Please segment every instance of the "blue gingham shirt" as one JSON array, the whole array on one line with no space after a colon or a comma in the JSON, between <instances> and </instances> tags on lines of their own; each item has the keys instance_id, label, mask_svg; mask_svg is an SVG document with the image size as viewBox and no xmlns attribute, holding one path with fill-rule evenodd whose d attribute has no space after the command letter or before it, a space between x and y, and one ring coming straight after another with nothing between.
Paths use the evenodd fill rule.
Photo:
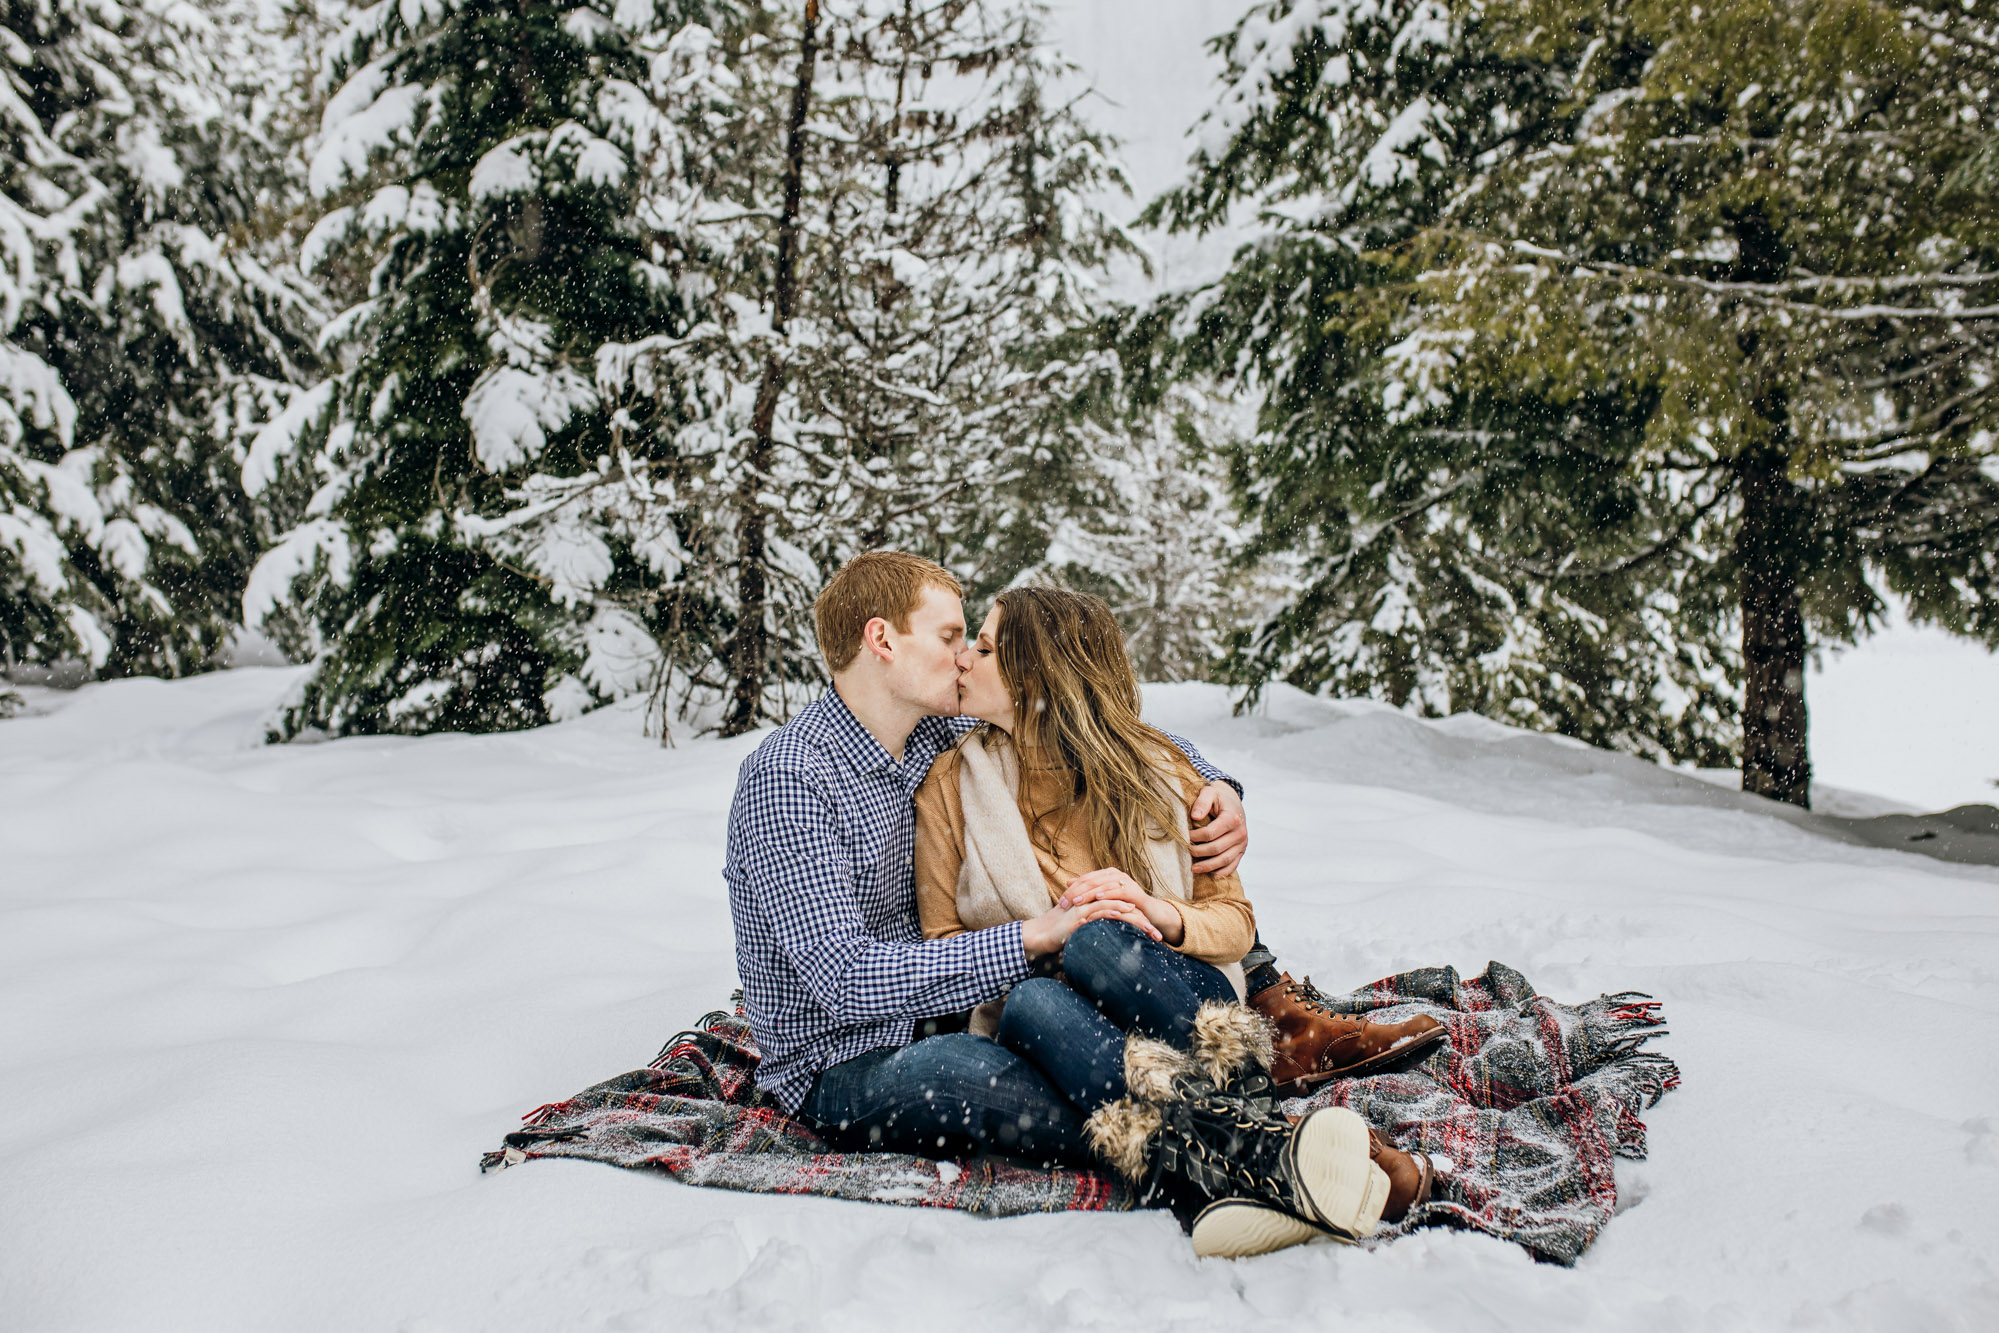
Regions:
<instances>
[{"instance_id":1,"label":"blue gingham shirt","mask_svg":"<svg viewBox=\"0 0 1999 1333\"><path fill-rule=\"evenodd\" d=\"M929 717L917 725L897 763L830 689L763 741L741 767L729 822L724 876L729 888L739 974L753 1034L762 1053L757 1082L791 1110L799 1108L821 1070L876 1049L909 1043L917 1019L961 1011L999 996L1029 972L1018 922L925 942L917 919L913 878L914 796L937 756L978 723L976 719ZM1210 781L1229 781L1182 739L1171 738Z\"/></svg>"}]
</instances>

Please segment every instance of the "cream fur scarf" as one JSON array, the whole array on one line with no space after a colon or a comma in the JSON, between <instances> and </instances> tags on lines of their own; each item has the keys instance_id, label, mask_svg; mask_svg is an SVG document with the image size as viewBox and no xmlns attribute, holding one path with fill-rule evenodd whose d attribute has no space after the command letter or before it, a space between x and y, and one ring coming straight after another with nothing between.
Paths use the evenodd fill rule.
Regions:
<instances>
[{"instance_id":1,"label":"cream fur scarf","mask_svg":"<svg viewBox=\"0 0 1999 1333\"><path fill-rule=\"evenodd\" d=\"M1019 805L1020 770L1017 750L1009 743L988 748L975 733L959 744L958 780L965 825L965 848L956 888L958 918L968 930L984 929L1041 915L1053 905ZM1193 875L1187 842L1188 824L1182 795L1162 776L1158 786L1180 817L1177 839L1155 829L1148 842L1151 876L1157 895L1183 902L1192 901ZM989 1037L996 1029L1003 1000L974 1009L970 1030ZM1221 966L1240 999L1246 990L1240 962Z\"/></svg>"}]
</instances>

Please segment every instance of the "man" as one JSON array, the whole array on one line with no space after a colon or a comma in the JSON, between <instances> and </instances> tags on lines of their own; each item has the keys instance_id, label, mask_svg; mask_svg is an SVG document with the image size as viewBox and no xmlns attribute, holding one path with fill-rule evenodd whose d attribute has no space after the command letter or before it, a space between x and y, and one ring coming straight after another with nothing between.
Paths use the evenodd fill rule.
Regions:
<instances>
[{"instance_id":1,"label":"man","mask_svg":"<svg viewBox=\"0 0 1999 1333\"><path fill-rule=\"evenodd\" d=\"M1088 1162L1080 1113L1029 1064L987 1039L960 1032L917 1038L918 1023L996 998L1059 950L1078 925L1134 911L1115 899L1054 908L1039 918L925 942L917 923L912 866L915 794L935 758L977 721L958 717L958 674L970 666L961 586L943 567L903 552L879 551L862 554L839 571L815 604L816 629L834 686L760 744L741 769L730 820L726 869L746 1008L763 1056L758 1083L787 1108L821 1125L837 1142L932 1154L970 1144L1040 1160ZM1196 871L1223 874L1235 868L1247 843L1239 790L1183 741L1175 741L1209 782L1194 807Z\"/></svg>"}]
</instances>

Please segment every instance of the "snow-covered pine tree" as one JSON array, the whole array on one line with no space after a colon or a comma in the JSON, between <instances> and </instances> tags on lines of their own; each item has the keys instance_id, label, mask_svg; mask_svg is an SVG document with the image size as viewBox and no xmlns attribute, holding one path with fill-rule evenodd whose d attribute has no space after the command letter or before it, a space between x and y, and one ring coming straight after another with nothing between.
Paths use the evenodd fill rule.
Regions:
<instances>
[{"instance_id":1,"label":"snow-covered pine tree","mask_svg":"<svg viewBox=\"0 0 1999 1333\"><path fill-rule=\"evenodd\" d=\"M205 667L230 634L255 538L235 474L253 424L280 402L311 353L306 341L317 317L310 292L264 254L254 223L284 195L283 152L259 126L253 92L240 79L267 37L250 7L221 0L172 5L133 0L20 0L5 7L5 79L0 81L0 245L6 249L0 308L0 644L7 664L80 657L104 673L176 673Z\"/></svg>"},{"instance_id":2,"label":"snow-covered pine tree","mask_svg":"<svg viewBox=\"0 0 1999 1333\"><path fill-rule=\"evenodd\" d=\"M637 220L642 163L670 150L672 133L653 105L649 65L633 34L680 25L696 6L628 0L387 0L358 10L329 50L329 98L311 168L311 188L332 206L305 238L303 262L368 268L368 296L331 322L325 339L342 370L267 426L245 464L245 485L292 521L287 533L259 564L245 598L245 617L281 631L315 668L277 726L278 734L508 729L563 716L633 688L651 642L632 612L594 597L619 571L673 564L671 536L649 547L563 519L534 525L569 478L605 475L623 447L620 423L592 383L596 348L681 328L673 276L652 262Z\"/></svg>"},{"instance_id":3,"label":"snow-covered pine tree","mask_svg":"<svg viewBox=\"0 0 1999 1333\"><path fill-rule=\"evenodd\" d=\"M1043 558L1022 574L1100 595L1110 604L1126 633L1128 650L1142 679L1153 681L1212 680L1237 626L1254 612L1264 583L1257 570L1239 567L1247 539L1236 519L1223 461L1249 426L1238 404L1189 384L1175 384L1155 398L1076 431L1070 456L1079 460L1080 492L1065 506Z\"/></svg>"},{"instance_id":4,"label":"snow-covered pine tree","mask_svg":"<svg viewBox=\"0 0 1999 1333\"><path fill-rule=\"evenodd\" d=\"M1877 581L1907 599L1918 618L1999 639L1999 480L1995 446L1993 154L1995 33L1986 7L1728 0L1698 8L1543 1L1509 6L1281 0L1257 6L1220 46L1229 66L1189 182L1159 209L1176 226L1204 227L1247 205L1273 224L1215 288L1173 310L1194 363L1243 369L1269 390L1263 430L1243 469L1264 540L1304 551L1313 575L1241 657L1248 678L1331 682L1433 707L1470 707L1630 748L1715 762L1741 680L1744 787L1803 804L1810 786L1802 681L1808 644L1865 633L1878 616Z\"/></svg>"},{"instance_id":5,"label":"snow-covered pine tree","mask_svg":"<svg viewBox=\"0 0 1999 1333\"><path fill-rule=\"evenodd\" d=\"M888 543L932 555L991 586L1041 558L1059 515L1046 505L1074 468L1060 405L1105 366L1108 351L1054 358L1045 346L1091 319L1095 272L1129 240L1093 202L1122 181L1101 139L1053 89L1062 73L1044 44L1039 5L969 0L761 0L714 11L714 26L659 34L656 91L676 128L702 139L688 172L657 173L642 209L661 264L688 298L690 327L600 350L599 389L616 404L634 447L599 478L573 481L545 521L674 533L689 555L651 622L679 666L726 693L724 731L741 733L776 711L772 688L819 675L807 612L822 575L857 550Z\"/></svg>"}]
</instances>

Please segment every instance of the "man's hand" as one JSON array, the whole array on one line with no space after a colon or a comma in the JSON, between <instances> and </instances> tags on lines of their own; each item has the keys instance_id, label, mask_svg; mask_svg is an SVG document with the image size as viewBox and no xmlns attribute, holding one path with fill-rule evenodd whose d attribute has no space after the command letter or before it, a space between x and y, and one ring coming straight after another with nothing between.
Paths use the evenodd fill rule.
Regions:
<instances>
[{"instance_id":1,"label":"man's hand","mask_svg":"<svg viewBox=\"0 0 1999 1333\"><path fill-rule=\"evenodd\" d=\"M1190 811L1190 840L1194 873L1221 876L1233 873L1247 848L1246 820L1240 797L1232 786L1217 782L1203 787Z\"/></svg>"}]
</instances>

